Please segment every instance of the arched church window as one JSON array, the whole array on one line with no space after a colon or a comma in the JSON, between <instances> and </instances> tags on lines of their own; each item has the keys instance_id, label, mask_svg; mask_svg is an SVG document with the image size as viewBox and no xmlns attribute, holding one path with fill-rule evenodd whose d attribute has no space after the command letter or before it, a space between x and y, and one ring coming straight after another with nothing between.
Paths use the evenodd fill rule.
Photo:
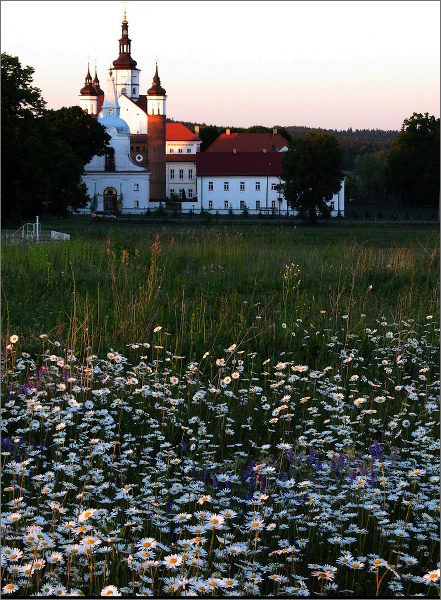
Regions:
<instances>
[{"instance_id":1,"label":"arched church window","mask_svg":"<svg viewBox=\"0 0 441 600\"><path fill-rule=\"evenodd\" d=\"M115 171L115 164L114 149L112 148L108 148L105 157L105 170L108 171Z\"/></svg>"}]
</instances>

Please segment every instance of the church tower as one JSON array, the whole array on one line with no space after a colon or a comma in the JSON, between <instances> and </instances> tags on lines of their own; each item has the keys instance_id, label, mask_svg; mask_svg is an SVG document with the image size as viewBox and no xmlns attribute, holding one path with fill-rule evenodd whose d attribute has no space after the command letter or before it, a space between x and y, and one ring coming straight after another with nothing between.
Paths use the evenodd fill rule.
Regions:
<instances>
[{"instance_id":1,"label":"church tower","mask_svg":"<svg viewBox=\"0 0 441 600\"><path fill-rule=\"evenodd\" d=\"M95 75L92 83L96 91L97 97L97 114L99 114L101 110L103 104L104 98L104 92L100 87L100 83L97 75L97 71L95 67Z\"/></svg>"},{"instance_id":2,"label":"church tower","mask_svg":"<svg viewBox=\"0 0 441 600\"><path fill-rule=\"evenodd\" d=\"M158 64L157 64L152 86L147 92L147 136L148 146L147 146L149 166L151 172L150 191L150 202L166 202L166 90L162 88L158 72Z\"/></svg>"},{"instance_id":3,"label":"church tower","mask_svg":"<svg viewBox=\"0 0 441 600\"><path fill-rule=\"evenodd\" d=\"M139 98L139 79L140 71L137 67L137 62L131 56L131 41L128 36L128 22L126 18L126 14L124 11L124 17L122 23L122 33L119 42L119 57L113 61L115 76L115 82L118 95L124 94L129 98L136 102Z\"/></svg>"},{"instance_id":4,"label":"church tower","mask_svg":"<svg viewBox=\"0 0 441 600\"><path fill-rule=\"evenodd\" d=\"M97 90L94 85L92 79L90 72L90 68L88 64L88 69L87 74L85 79L85 83L84 87L80 91L80 101L79 103L84 112L87 113L96 118L100 110L101 106L98 106L98 94Z\"/></svg>"}]
</instances>

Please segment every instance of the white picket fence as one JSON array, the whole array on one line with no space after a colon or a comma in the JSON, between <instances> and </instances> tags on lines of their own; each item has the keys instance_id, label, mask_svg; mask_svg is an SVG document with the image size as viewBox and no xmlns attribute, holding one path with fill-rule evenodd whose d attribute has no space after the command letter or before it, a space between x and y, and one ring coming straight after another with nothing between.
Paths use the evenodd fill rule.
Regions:
<instances>
[{"instance_id":1,"label":"white picket fence","mask_svg":"<svg viewBox=\"0 0 441 600\"><path fill-rule=\"evenodd\" d=\"M5 242L11 243L15 243L27 241L34 242L39 242L53 240L58 240L65 241L70 240L70 234L68 234L52 230L50 231L42 231L40 223L37 216L35 223L27 223L14 232L5 232L2 236Z\"/></svg>"}]
</instances>

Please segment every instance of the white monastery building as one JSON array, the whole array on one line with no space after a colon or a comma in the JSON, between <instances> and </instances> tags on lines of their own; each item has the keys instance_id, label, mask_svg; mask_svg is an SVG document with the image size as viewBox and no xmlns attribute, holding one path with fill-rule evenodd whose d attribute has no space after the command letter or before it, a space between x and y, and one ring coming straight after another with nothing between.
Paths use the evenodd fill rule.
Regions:
<instances>
[{"instance_id":1,"label":"white monastery building","mask_svg":"<svg viewBox=\"0 0 441 600\"><path fill-rule=\"evenodd\" d=\"M148 210L168 206L181 209L224 213L233 212L295 214L277 188L280 182L282 156L288 149L289 143L276 129L271 133L233 133L228 129L215 140L205 152L200 152L199 125L193 132L181 123L166 120L166 90L162 87L157 62L151 87L143 95L140 79L141 72L131 54L131 41L128 35L128 22L124 11L118 56L109 70L105 94L101 89L96 70L93 80L88 66L84 87L80 89L79 105L101 123L111 137L107 154L101 157L95 156L85 168L84 179L91 201L85 212L92 210L104 210L119 214L145 214ZM341 189L330 202L333 216L344 215L344 179Z\"/></svg>"}]
</instances>

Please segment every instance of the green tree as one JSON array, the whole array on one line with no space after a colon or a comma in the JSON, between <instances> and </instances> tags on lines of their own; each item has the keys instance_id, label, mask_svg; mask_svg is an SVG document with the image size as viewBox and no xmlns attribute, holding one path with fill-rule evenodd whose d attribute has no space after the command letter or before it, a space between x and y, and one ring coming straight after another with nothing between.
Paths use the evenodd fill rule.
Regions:
<instances>
[{"instance_id":1,"label":"green tree","mask_svg":"<svg viewBox=\"0 0 441 600\"><path fill-rule=\"evenodd\" d=\"M2 53L1 76L2 94L1 98L2 144L2 226L14 226L20 224L21 220L33 218L44 213L65 217L69 210L85 206L89 198L82 178L84 167L95 154L103 154L110 138L101 125L78 106L47 112L40 90L32 86L33 67L22 67L18 58Z\"/></svg>"},{"instance_id":2,"label":"green tree","mask_svg":"<svg viewBox=\"0 0 441 600\"><path fill-rule=\"evenodd\" d=\"M259 125L254 125L249 127L244 131L247 133L269 133L273 130L265 126Z\"/></svg>"},{"instance_id":3,"label":"green tree","mask_svg":"<svg viewBox=\"0 0 441 600\"><path fill-rule=\"evenodd\" d=\"M221 128L213 125L200 125L199 136L202 141L201 146L201 152L205 151L218 137L222 130Z\"/></svg>"},{"instance_id":4,"label":"green tree","mask_svg":"<svg viewBox=\"0 0 441 600\"><path fill-rule=\"evenodd\" d=\"M385 162L381 155L377 154L364 154L356 157L355 162L355 178L356 188L355 197L360 201L381 201L384 199L385 179Z\"/></svg>"},{"instance_id":5,"label":"green tree","mask_svg":"<svg viewBox=\"0 0 441 600\"><path fill-rule=\"evenodd\" d=\"M294 139L282 159L282 182L279 187L291 207L296 210L303 221L316 222L318 215L327 218L332 214L327 202L340 190L343 176L341 169L342 151L337 139L323 131L310 131L305 136Z\"/></svg>"},{"instance_id":6,"label":"green tree","mask_svg":"<svg viewBox=\"0 0 441 600\"><path fill-rule=\"evenodd\" d=\"M18 58L2 53L1 58L1 145L2 191L2 225L6 226L10 223L18 223L22 215L29 214L34 192L35 182L34 176L35 172L34 164L36 155L44 149L39 148L36 123L38 119L44 112L45 103L38 88L32 86L33 68L29 66L22 68Z\"/></svg>"},{"instance_id":7,"label":"green tree","mask_svg":"<svg viewBox=\"0 0 441 600\"><path fill-rule=\"evenodd\" d=\"M54 110L46 111L43 117L44 121L44 126L50 130L52 135L67 142L76 156L86 165L96 155L101 156L105 154L107 145L111 138L100 123L82 110L80 106L73 106L71 107L64 107L58 110Z\"/></svg>"},{"instance_id":8,"label":"green tree","mask_svg":"<svg viewBox=\"0 0 441 600\"><path fill-rule=\"evenodd\" d=\"M390 190L401 198L404 205L422 206L427 205L435 207L439 205L440 182L440 119L428 114L414 113L411 117L405 120L399 133L395 140L389 155L387 174L387 180Z\"/></svg>"}]
</instances>

